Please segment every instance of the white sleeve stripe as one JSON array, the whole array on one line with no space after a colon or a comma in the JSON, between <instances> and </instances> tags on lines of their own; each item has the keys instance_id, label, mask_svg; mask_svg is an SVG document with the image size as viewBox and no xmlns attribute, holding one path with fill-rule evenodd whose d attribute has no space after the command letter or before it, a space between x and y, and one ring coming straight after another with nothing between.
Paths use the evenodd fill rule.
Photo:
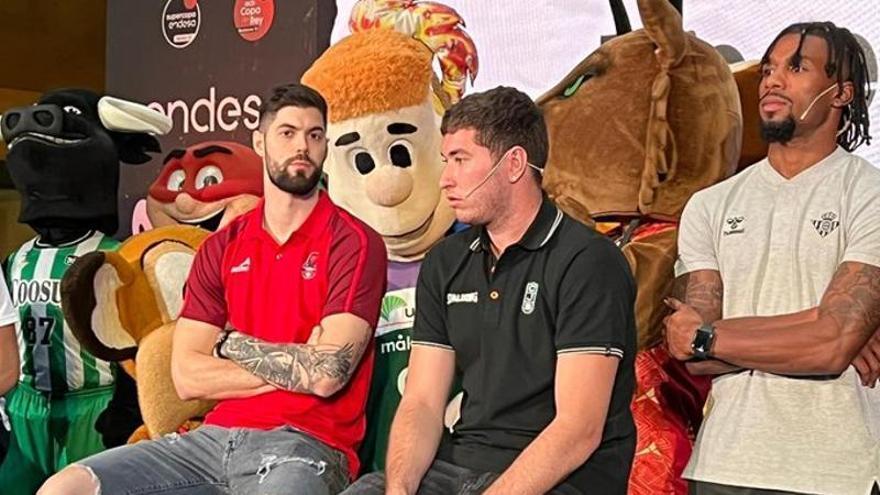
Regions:
<instances>
[{"instance_id":1,"label":"white sleeve stripe","mask_svg":"<svg viewBox=\"0 0 880 495\"><path fill-rule=\"evenodd\" d=\"M557 351L557 355L566 354L593 354L610 356L614 356L622 359L624 355L624 351L619 348L604 346L584 346L580 347L576 347L563 349Z\"/></svg>"},{"instance_id":2,"label":"white sleeve stripe","mask_svg":"<svg viewBox=\"0 0 880 495\"><path fill-rule=\"evenodd\" d=\"M424 341L418 341L412 340L410 345L419 345L429 347L433 347L442 349L447 350L454 351L454 348L451 346L434 342Z\"/></svg>"}]
</instances>

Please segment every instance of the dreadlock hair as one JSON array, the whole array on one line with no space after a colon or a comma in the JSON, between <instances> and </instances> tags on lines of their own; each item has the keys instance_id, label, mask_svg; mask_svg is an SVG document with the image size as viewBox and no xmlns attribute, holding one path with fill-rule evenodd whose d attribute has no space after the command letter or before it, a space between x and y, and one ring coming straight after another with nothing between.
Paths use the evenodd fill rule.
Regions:
<instances>
[{"instance_id":1,"label":"dreadlock hair","mask_svg":"<svg viewBox=\"0 0 880 495\"><path fill-rule=\"evenodd\" d=\"M846 28L838 27L831 22L794 23L783 30L773 41L762 58L761 63L768 64L769 56L779 39L786 35L797 33L800 37L799 44L791 62L794 67L801 63L801 51L806 36L810 35L820 37L826 41L828 54L825 72L828 77L835 77L839 88L844 82L852 82L854 90L853 99L843 110L838 127L840 133L837 138L838 144L848 151L853 151L864 143L870 144L868 103L870 95L869 77L865 54L854 35Z\"/></svg>"}]
</instances>

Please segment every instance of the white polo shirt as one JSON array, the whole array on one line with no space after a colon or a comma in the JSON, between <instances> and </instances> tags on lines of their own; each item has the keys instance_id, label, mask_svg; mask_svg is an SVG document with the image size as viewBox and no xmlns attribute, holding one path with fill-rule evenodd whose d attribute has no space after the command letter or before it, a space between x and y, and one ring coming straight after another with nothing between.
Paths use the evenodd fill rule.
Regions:
<instances>
[{"instance_id":1,"label":"white polo shirt","mask_svg":"<svg viewBox=\"0 0 880 495\"><path fill-rule=\"evenodd\" d=\"M817 306L840 262L849 261L880 266L880 171L863 159L838 148L826 158L789 180L777 173L766 159L733 177L694 195L683 212L679 237L679 257L675 276L701 269L719 270L723 283L723 317L764 316L791 313ZM714 378L708 410L684 478L731 485L809 493L866 495L880 474L880 388L863 388L852 365L840 377L794 378L756 371L724 375Z\"/></svg>"}]
</instances>

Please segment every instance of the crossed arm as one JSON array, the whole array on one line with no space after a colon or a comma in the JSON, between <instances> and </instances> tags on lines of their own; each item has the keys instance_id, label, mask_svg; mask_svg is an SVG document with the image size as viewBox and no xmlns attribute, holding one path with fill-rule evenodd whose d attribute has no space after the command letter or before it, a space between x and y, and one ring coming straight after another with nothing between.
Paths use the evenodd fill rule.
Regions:
<instances>
[{"instance_id":1,"label":"crossed arm","mask_svg":"<svg viewBox=\"0 0 880 495\"><path fill-rule=\"evenodd\" d=\"M252 374L279 388L291 391L329 397L344 387L354 372L372 337L371 326L359 317L349 314L337 314L325 318L320 327L316 327L307 343L303 344L270 343L236 331L230 332L220 349L220 355L231 360Z\"/></svg>"},{"instance_id":2,"label":"crossed arm","mask_svg":"<svg viewBox=\"0 0 880 495\"><path fill-rule=\"evenodd\" d=\"M346 385L371 339L371 327L365 320L348 313L341 313L325 317L313 332L308 342L302 344L282 343L270 343L237 331L230 331L220 349L221 358L213 356L212 351L222 331L219 327L203 322L181 318L175 331L172 359L172 376L179 396L183 399L224 399L248 397L280 389L329 397Z\"/></svg>"},{"instance_id":3,"label":"crossed arm","mask_svg":"<svg viewBox=\"0 0 880 495\"><path fill-rule=\"evenodd\" d=\"M880 268L856 262L843 262L837 270L817 307L794 313L775 316L720 319L722 285L719 272L711 270L699 270L677 278L671 305L675 311L666 320L667 343L674 357L685 360L692 356L690 347L696 328L703 322L714 322L717 337L711 352L715 360L687 364L693 373L721 373L741 368L756 369L772 373L813 375L842 373L850 363L856 365L864 383L873 383L880 368L880 337L874 334L880 325Z\"/></svg>"}]
</instances>

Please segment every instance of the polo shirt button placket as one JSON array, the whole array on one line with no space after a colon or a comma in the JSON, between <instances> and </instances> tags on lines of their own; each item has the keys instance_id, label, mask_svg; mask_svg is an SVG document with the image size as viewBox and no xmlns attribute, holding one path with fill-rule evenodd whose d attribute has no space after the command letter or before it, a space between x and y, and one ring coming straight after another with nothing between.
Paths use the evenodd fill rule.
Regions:
<instances>
[{"instance_id":1,"label":"polo shirt button placket","mask_svg":"<svg viewBox=\"0 0 880 495\"><path fill-rule=\"evenodd\" d=\"M276 260L280 260L282 259L282 255L283 254L280 253L276 254L275 258Z\"/></svg>"}]
</instances>

